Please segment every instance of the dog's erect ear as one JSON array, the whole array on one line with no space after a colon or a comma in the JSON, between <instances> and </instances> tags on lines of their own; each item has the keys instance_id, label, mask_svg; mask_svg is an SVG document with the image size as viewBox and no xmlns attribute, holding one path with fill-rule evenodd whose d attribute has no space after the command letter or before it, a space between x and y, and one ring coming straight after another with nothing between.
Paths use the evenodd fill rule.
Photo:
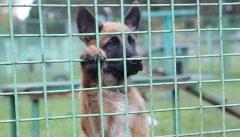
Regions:
<instances>
[{"instance_id":1,"label":"dog's erect ear","mask_svg":"<svg viewBox=\"0 0 240 137\"><path fill-rule=\"evenodd\" d=\"M131 7L125 16L124 19L125 26L126 25L133 31L137 31L139 29L139 25L141 16L141 12L139 7L132 7L132 9ZM139 4L138 1L134 1L133 4Z\"/></svg>"},{"instance_id":2,"label":"dog's erect ear","mask_svg":"<svg viewBox=\"0 0 240 137\"><path fill-rule=\"evenodd\" d=\"M78 7L77 16L77 25L79 33L93 33L97 32L95 30L95 18L93 14L87 9L84 7ZM95 36L80 36L80 39L86 44L93 39L95 39ZM99 31L100 31L102 27L102 23L98 22L99 27Z\"/></svg>"}]
</instances>

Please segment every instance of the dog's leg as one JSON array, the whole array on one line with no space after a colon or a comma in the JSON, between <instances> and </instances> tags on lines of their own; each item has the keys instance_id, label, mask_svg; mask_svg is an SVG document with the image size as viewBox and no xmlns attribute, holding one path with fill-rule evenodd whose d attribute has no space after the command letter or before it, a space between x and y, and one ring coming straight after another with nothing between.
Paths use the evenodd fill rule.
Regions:
<instances>
[{"instance_id":1,"label":"dog's leg","mask_svg":"<svg viewBox=\"0 0 240 137\"><path fill-rule=\"evenodd\" d=\"M100 49L98 50L96 46L92 45L89 45L83 52L80 57L80 59L83 59L89 61L87 62L81 62L82 78L82 88L86 88L95 87L98 85L98 74L97 61L98 57L100 57L101 63L101 69L103 65L103 63L102 61L106 59L106 56L104 52ZM102 69L101 70L102 73Z\"/></svg>"},{"instance_id":2,"label":"dog's leg","mask_svg":"<svg viewBox=\"0 0 240 137\"><path fill-rule=\"evenodd\" d=\"M99 94L97 90L92 90L94 91L83 91L81 94L81 114L98 114L100 113L99 106ZM81 127L84 133L87 137L101 137L101 121L100 116L95 116L93 117L87 117L81 118Z\"/></svg>"},{"instance_id":3,"label":"dog's leg","mask_svg":"<svg viewBox=\"0 0 240 137\"><path fill-rule=\"evenodd\" d=\"M89 62L81 62L82 78L82 88L86 88L97 87L98 85L98 69L97 60L99 56L101 60L101 68L103 64L103 62L106 58L106 56L104 52L100 49L99 51L96 46L92 45L91 45L86 48L86 50L81 54L80 58L83 59L87 60ZM94 90L90 91L85 91L81 92L81 103L82 107L81 112L83 114L98 114L100 113L99 106L100 102L99 97L99 91L97 90ZM101 135L100 117L99 116L97 117L91 117L81 118L81 126L86 136L91 137L100 137ZM102 68L101 71L102 73Z\"/></svg>"}]
</instances>

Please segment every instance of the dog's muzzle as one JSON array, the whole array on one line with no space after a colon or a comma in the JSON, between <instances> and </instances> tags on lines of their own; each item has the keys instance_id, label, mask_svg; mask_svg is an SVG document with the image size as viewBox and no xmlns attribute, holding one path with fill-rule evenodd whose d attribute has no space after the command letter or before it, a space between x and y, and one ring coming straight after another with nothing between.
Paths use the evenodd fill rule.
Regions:
<instances>
[{"instance_id":1,"label":"dog's muzzle","mask_svg":"<svg viewBox=\"0 0 240 137\"><path fill-rule=\"evenodd\" d=\"M130 60L131 66L134 66L138 68L138 71L142 71L143 69L143 67L142 60ZM138 55L134 56L130 58L142 58Z\"/></svg>"}]
</instances>

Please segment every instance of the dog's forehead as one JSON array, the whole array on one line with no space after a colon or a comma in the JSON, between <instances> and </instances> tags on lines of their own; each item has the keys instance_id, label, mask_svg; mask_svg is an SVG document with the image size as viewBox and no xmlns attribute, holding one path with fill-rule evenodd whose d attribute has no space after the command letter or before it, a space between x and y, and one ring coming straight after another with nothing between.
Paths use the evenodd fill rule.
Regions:
<instances>
[{"instance_id":1,"label":"dog's forehead","mask_svg":"<svg viewBox=\"0 0 240 137\"><path fill-rule=\"evenodd\" d=\"M104 23L101 29L101 33L108 33L121 32L122 26L120 22L108 22ZM100 45L104 45L112 36L114 36L118 37L121 42L122 40L121 35L100 35ZM124 26L124 31L126 32L130 32L130 30L125 24Z\"/></svg>"},{"instance_id":2,"label":"dog's forehead","mask_svg":"<svg viewBox=\"0 0 240 137\"><path fill-rule=\"evenodd\" d=\"M101 31L102 33L113 32L121 32L122 30L122 26L120 22L108 22L104 23L102 28ZM126 32L130 32L130 30L125 24L124 26L124 31Z\"/></svg>"}]
</instances>

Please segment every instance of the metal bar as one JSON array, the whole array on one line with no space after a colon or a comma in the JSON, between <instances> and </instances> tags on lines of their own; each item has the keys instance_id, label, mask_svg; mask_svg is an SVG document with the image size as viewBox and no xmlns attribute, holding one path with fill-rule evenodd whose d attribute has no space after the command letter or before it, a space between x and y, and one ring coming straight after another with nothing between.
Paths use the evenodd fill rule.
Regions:
<instances>
[{"instance_id":1,"label":"metal bar","mask_svg":"<svg viewBox=\"0 0 240 137\"><path fill-rule=\"evenodd\" d=\"M45 93L43 92L45 91L33 91L29 92L19 92L16 94L23 95L40 94L41 94ZM57 90L47 91L48 94L59 93L64 93L71 92L71 89L68 89L64 90ZM159 86L174 85L174 82L162 82L160 83L154 83L151 85L155 86ZM150 87L150 84L148 83L144 84L139 84L127 85L127 87ZM199 81L185 81L181 82L177 82L178 85L187 84L198 84ZM94 90L98 90L98 88L96 87L92 88L77 89L73 90L76 92L81 91L87 91ZM121 85L117 86L114 86L102 87L102 89L110 89L123 88L124 86L125 85ZM220 80L202 80L202 83L219 83L222 81ZM240 79L224 79L224 82L240 82ZM14 95L14 92L9 92L11 93L0 93L0 96L9 96Z\"/></svg>"},{"instance_id":2,"label":"metal bar","mask_svg":"<svg viewBox=\"0 0 240 137\"><path fill-rule=\"evenodd\" d=\"M199 107L200 113L200 136L203 137L203 112L202 105L203 107L202 96L202 84L201 69L202 71L201 62L201 38L200 27L201 29L200 24L201 24L200 21L200 4L199 0L197 0L197 21L198 37L198 66L199 82L199 99L200 109Z\"/></svg>"},{"instance_id":3,"label":"metal bar","mask_svg":"<svg viewBox=\"0 0 240 137\"><path fill-rule=\"evenodd\" d=\"M38 118L39 116L39 100L32 100L32 118ZM39 121L32 121L32 137L39 137Z\"/></svg>"},{"instance_id":4,"label":"metal bar","mask_svg":"<svg viewBox=\"0 0 240 137\"><path fill-rule=\"evenodd\" d=\"M222 26L222 0L219 0L219 24L220 32L219 30L220 36L220 47L221 63L221 76L222 92L222 119L223 133L223 137L226 137L226 133L225 129L226 131L225 122L225 90L224 75L224 62L223 51L224 53L223 48L223 41Z\"/></svg>"},{"instance_id":5,"label":"metal bar","mask_svg":"<svg viewBox=\"0 0 240 137\"><path fill-rule=\"evenodd\" d=\"M153 109L154 111L153 106L153 93L152 76L153 78L152 73L152 50L151 35L151 11L150 2L151 4L150 0L148 0L147 3L148 7L147 5L148 22L148 44L149 60L149 76L150 80L149 78L151 97L151 102L150 100L151 106L151 137L154 137L154 120Z\"/></svg>"},{"instance_id":6,"label":"metal bar","mask_svg":"<svg viewBox=\"0 0 240 137\"><path fill-rule=\"evenodd\" d=\"M174 79L175 95L175 114L176 124L175 122L176 133L175 133L177 137L179 136L179 117L178 106L179 102L178 93L177 76L176 63L176 42L175 38L176 40L175 27L175 22L174 7L174 0L171 0L171 5L172 21L172 35L173 51L173 58L174 64L173 62L174 75Z\"/></svg>"},{"instance_id":7,"label":"metal bar","mask_svg":"<svg viewBox=\"0 0 240 137\"><path fill-rule=\"evenodd\" d=\"M125 36L125 32L124 28L125 30L124 17L124 7L123 3L124 4L123 0L120 1L121 7L121 30L122 34L121 37L122 35L123 51L123 56L124 72L124 84L125 100L125 113L126 127L127 137L131 136L129 134L129 123L128 112L129 114L128 109L128 92L127 81L128 83L127 78L127 68L126 64L127 64L126 60L127 62L126 57L126 49Z\"/></svg>"},{"instance_id":8,"label":"metal bar","mask_svg":"<svg viewBox=\"0 0 240 137\"><path fill-rule=\"evenodd\" d=\"M45 111L46 129L47 137L50 137L49 120L48 111L48 104L47 95L46 80L46 73L45 58L45 52L44 43L44 39L43 34L44 36L43 27L43 20L42 11L41 0L38 0L38 6L39 16L40 32L41 46L42 60L42 64L43 80L43 87L44 93Z\"/></svg>"},{"instance_id":9,"label":"metal bar","mask_svg":"<svg viewBox=\"0 0 240 137\"><path fill-rule=\"evenodd\" d=\"M16 134L16 137L19 137L20 136L19 129L19 119L18 106L18 102L17 85L17 76L16 72L15 55L15 50L14 35L13 37L14 31L13 22L12 5L12 0L10 0L8 1L9 5L8 7L9 9L9 15L10 27L11 43L11 47L12 63L13 63L12 68L14 83L14 101L15 105L14 103L15 108L14 106L15 112L15 116L16 132L15 130ZM14 132L13 134L15 134Z\"/></svg>"},{"instance_id":10,"label":"metal bar","mask_svg":"<svg viewBox=\"0 0 240 137\"><path fill-rule=\"evenodd\" d=\"M73 53L72 38L72 29L71 14L71 6L70 8L71 1L69 0L67 0L67 4L68 16L68 28L69 44L69 48L70 62L71 78L71 85L72 101L72 109L73 125L73 136L76 137L76 119L75 104L75 100L74 85L74 77L73 62Z\"/></svg>"},{"instance_id":11,"label":"metal bar","mask_svg":"<svg viewBox=\"0 0 240 137\"><path fill-rule=\"evenodd\" d=\"M44 7L48 7L61 8L67 7L67 4L43 4L40 6ZM40 4L12 4L14 8L15 7L38 7L39 5ZM97 4L97 7L121 7L121 4ZM94 5L92 4L71 4L70 7L73 8L77 8L78 6L89 7L94 7ZM122 6L127 7L146 7L149 5L145 4L133 5L129 4L125 4ZM150 7L169 7L172 5L170 4L150 4ZM203 6L217 6L220 4L218 3L201 3L198 5ZM198 4L196 3L188 3L184 4L174 4L174 6L195 6ZM230 5L240 5L240 2L233 2L229 3L222 3L223 6ZM10 5L8 4L0 4L0 7L7 7Z\"/></svg>"},{"instance_id":12,"label":"metal bar","mask_svg":"<svg viewBox=\"0 0 240 137\"><path fill-rule=\"evenodd\" d=\"M41 34L13 34L15 38L16 37L41 37ZM44 34L43 37L68 37L69 34ZM177 29L179 30L174 30L177 32L197 32L197 29ZM150 32L146 31L137 31L133 32L125 32L125 34L147 34ZM75 34L74 33L70 35L75 36L91 36L96 35L95 33L91 33ZM173 31L171 30L153 30L155 31L151 31L151 33L170 33ZM204 28L199 30L203 31L218 31L221 29L219 28ZM114 32L112 33L99 33L99 35L121 35L121 32ZM222 28L222 31L233 31L240 30L240 28ZM11 37L11 35L9 34L0 34L0 37Z\"/></svg>"},{"instance_id":13,"label":"metal bar","mask_svg":"<svg viewBox=\"0 0 240 137\"><path fill-rule=\"evenodd\" d=\"M100 110L101 126L101 136L104 137L105 133L104 132L104 124L103 109L103 104L102 89L101 71L101 69L100 56L98 59L98 84L99 88L100 104ZM98 11L97 0L94 0L94 4L95 16L96 16L95 21L96 39L97 48L100 49L99 38L99 33L98 18Z\"/></svg>"},{"instance_id":14,"label":"metal bar","mask_svg":"<svg viewBox=\"0 0 240 137\"><path fill-rule=\"evenodd\" d=\"M21 61L19 62L15 62L16 65L27 64L39 64L43 62L41 61ZM45 60L45 63L61 63L70 62L70 60ZM197 55L192 55L188 56L176 56L177 59L183 59L194 58L198 58L199 56ZM222 54L213 54L209 55L200 55L200 59L201 58L216 57L220 57L221 55ZM165 57L152 57L152 60L158 60L169 59L173 59L173 56L167 56ZM126 58L126 60L149 60L149 57L143 57L141 58ZM223 57L230 56L240 56L240 53L227 53L222 55L225 56ZM121 61L124 59L120 58L117 58L113 59L107 59L104 61ZM73 59L73 62L87 62L87 60L79 59ZM10 62L0 62L0 65L11 65L14 63Z\"/></svg>"}]
</instances>

